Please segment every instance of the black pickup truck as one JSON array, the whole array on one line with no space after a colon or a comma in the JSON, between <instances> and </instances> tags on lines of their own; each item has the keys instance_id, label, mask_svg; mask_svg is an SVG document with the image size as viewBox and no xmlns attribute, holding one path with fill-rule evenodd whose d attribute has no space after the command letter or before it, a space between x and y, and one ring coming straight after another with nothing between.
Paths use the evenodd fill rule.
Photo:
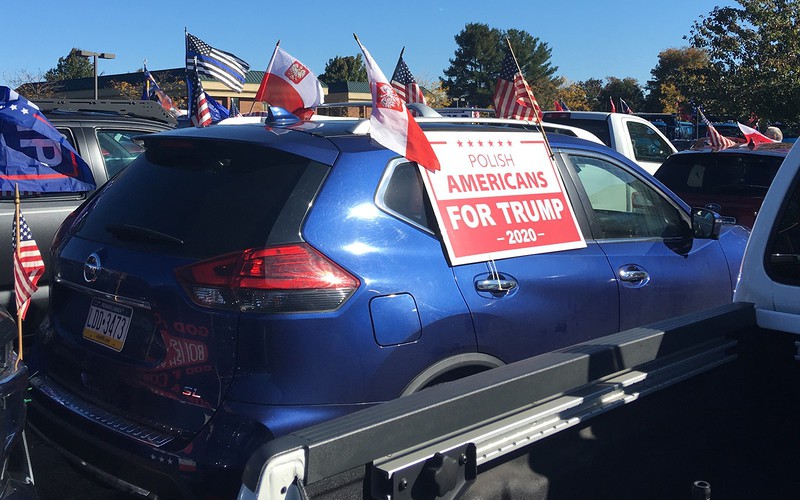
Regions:
<instances>
[{"instance_id":1,"label":"black pickup truck","mask_svg":"<svg viewBox=\"0 0 800 500\"><path fill-rule=\"evenodd\" d=\"M174 128L177 121L157 103L152 101L69 100L37 100L35 103L58 131L63 134L91 168L96 185L100 186L134 159L143 149L135 137ZM92 193L55 193L49 194L21 193L21 210L41 251L46 269L49 265L49 247L56 231L64 219ZM12 266L12 246L0 244L0 304L13 313L15 308ZM39 289L34 295L24 325L25 337L30 338L46 313L49 285L46 272L38 283ZM10 241L12 230L12 218L15 212L14 193L0 193L0 224L5 227Z\"/></svg>"},{"instance_id":2,"label":"black pickup truck","mask_svg":"<svg viewBox=\"0 0 800 500\"><path fill-rule=\"evenodd\" d=\"M800 147L794 147L784 161L767 194L751 233L733 303L604 337L466 377L277 438L252 455L244 474L239 499L455 499L661 498L710 499L712 487L719 498L797 498L800 490L797 422L800 412Z\"/></svg>"}]
</instances>

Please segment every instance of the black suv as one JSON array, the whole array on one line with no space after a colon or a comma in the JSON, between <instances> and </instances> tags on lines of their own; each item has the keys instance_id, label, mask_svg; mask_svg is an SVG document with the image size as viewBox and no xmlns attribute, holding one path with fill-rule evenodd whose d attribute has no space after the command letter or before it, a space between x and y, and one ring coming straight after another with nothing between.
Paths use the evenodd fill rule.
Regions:
<instances>
[{"instance_id":1,"label":"black suv","mask_svg":"<svg viewBox=\"0 0 800 500\"><path fill-rule=\"evenodd\" d=\"M90 167L98 188L126 166L143 151L141 142L136 140L138 136L175 128L176 120L154 101L64 100L39 100L34 102L59 132L63 134ZM50 261L48 250L57 229L65 218L86 199L89 193L20 193L22 211L42 254L47 269ZM15 306L12 267L12 249L9 245L0 245L0 304L13 313ZM49 286L46 272L38 283L39 289L33 296L24 326L25 334L28 338L45 316ZM0 214L11 238L11 219L14 213L14 193L0 193Z\"/></svg>"}]
</instances>

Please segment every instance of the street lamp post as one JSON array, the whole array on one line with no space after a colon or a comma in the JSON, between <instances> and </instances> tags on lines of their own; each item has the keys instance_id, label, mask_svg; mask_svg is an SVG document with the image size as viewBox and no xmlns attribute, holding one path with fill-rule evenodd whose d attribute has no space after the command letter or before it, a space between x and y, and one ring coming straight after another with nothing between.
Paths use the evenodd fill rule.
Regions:
<instances>
[{"instance_id":1,"label":"street lamp post","mask_svg":"<svg viewBox=\"0 0 800 500\"><path fill-rule=\"evenodd\" d=\"M111 53L100 53L89 51L84 50L80 50L79 55L83 57L93 57L94 81L94 99L97 100L98 98L98 80L97 61L98 57L102 59L115 59L115 54Z\"/></svg>"}]
</instances>

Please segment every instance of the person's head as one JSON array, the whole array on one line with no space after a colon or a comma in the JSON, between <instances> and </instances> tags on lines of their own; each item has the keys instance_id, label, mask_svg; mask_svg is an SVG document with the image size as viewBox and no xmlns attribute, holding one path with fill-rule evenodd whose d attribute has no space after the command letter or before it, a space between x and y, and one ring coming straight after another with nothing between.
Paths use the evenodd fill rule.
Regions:
<instances>
[{"instance_id":1,"label":"person's head","mask_svg":"<svg viewBox=\"0 0 800 500\"><path fill-rule=\"evenodd\" d=\"M765 134L766 136L770 138L778 141L782 141L783 137L781 130L777 127L773 126L771 126L766 129Z\"/></svg>"}]
</instances>

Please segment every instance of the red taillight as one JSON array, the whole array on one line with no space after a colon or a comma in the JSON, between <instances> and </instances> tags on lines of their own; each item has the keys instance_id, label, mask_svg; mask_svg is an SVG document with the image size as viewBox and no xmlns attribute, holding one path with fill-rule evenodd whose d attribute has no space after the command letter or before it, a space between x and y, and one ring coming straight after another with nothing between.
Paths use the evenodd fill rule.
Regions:
<instances>
[{"instance_id":1,"label":"red taillight","mask_svg":"<svg viewBox=\"0 0 800 500\"><path fill-rule=\"evenodd\" d=\"M359 287L360 281L307 244L296 244L258 249L251 249L200 262L177 270L177 277L193 301L200 306L258 312L296 312L329 311L337 308Z\"/></svg>"}]
</instances>

